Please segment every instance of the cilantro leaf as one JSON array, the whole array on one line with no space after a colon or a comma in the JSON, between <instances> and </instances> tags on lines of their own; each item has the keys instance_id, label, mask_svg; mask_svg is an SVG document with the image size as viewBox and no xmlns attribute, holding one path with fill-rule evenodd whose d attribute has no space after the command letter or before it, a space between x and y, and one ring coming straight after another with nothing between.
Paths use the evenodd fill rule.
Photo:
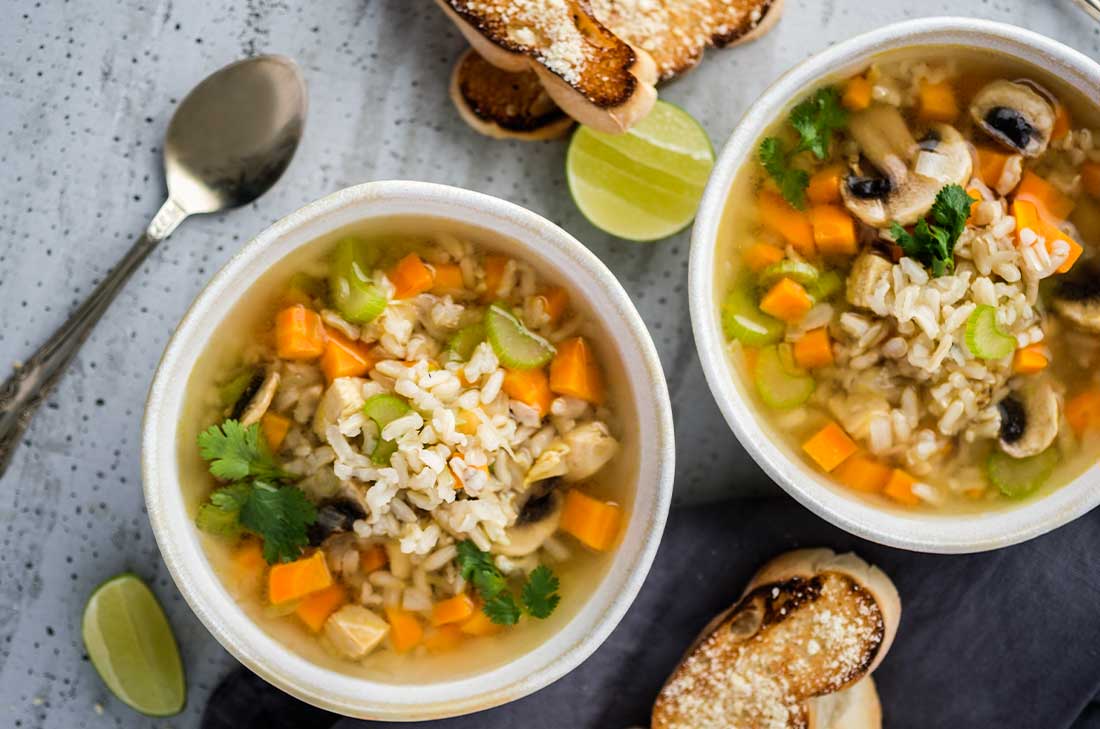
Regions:
<instances>
[{"instance_id":1,"label":"cilantro leaf","mask_svg":"<svg viewBox=\"0 0 1100 729\"><path fill-rule=\"evenodd\" d=\"M823 87L793 108L790 114L789 121L799 134L801 140L798 149L811 151L818 159L823 160L827 157L833 133L846 125L848 117L847 112L842 106L839 91L834 87Z\"/></svg>"},{"instance_id":2,"label":"cilantro leaf","mask_svg":"<svg viewBox=\"0 0 1100 729\"><path fill-rule=\"evenodd\" d=\"M200 505L196 517L196 526L203 531L220 536L231 537L239 536L243 530L239 517L241 508L250 496L252 489L248 483L237 483L214 491L207 502Z\"/></svg>"},{"instance_id":3,"label":"cilantro leaf","mask_svg":"<svg viewBox=\"0 0 1100 729\"><path fill-rule=\"evenodd\" d=\"M493 624L506 625L513 625L517 623L522 613L517 605L513 596L510 592L503 592L486 601L482 609Z\"/></svg>"},{"instance_id":4,"label":"cilantro leaf","mask_svg":"<svg viewBox=\"0 0 1100 729\"><path fill-rule=\"evenodd\" d=\"M528 613L537 618L544 619L552 613L560 601L560 597L557 593L559 586L559 581L554 572L544 565L540 565L530 573L527 580L522 589L521 596L524 607Z\"/></svg>"},{"instance_id":5,"label":"cilantro leaf","mask_svg":"<svg viewBox=\"0 0 1100 729\"><path fill-rule=\"evenodd\" d=\"M506 581L488 553L481 550L471 540L465 540L457 545L458 554L456 558L463 579L473 584L482 598L487 600L496 596L506 588Z\"/></svg>"},{"instance_id":6,"label":"cilantro leaf","mask_svg":"<svg viewBox=\"0 0 1100 729\"><path fill-rule=\"evenodd\" d=\"M316 508L299 488L287 485L279 486L256 480L249 496L240 509L240 520L242 525L263 538L264 559L269 563L291 561L299 557L303 548L308 545L307 527L316 520Z\"/></svg>"},{"instance_id":7,"label":"cilantro leaf","mask_svg":"<svg viewBox=\"0 0 1100 729\"><path fill-rule=\"evenodd\" d=\"M959 185L949 185L940 190L931 209L933 224L924 219L918 220L911 234L895 221L890 228L892 235L907 257L915 259L930 269L935 278L954 272L954 246L965 228L973 198Z\"/></svg>"},{"instance_id":8,"label":"cilantro leaf","mask_svg":"<svg viewBox=\"0 0 1100 729\"><path fill-rule=\"evenodd\" d=\"M800 210L805 208L805 192L809 182L809 176L806 171L789 167L789 156L781 139L773 137L767 137L761 143L758 150L758 159L765 170L776 183L783 197L795 208Z\"/></svg>"},{"instance_id":9,"label":"cilantro leaf","mask_svg":"<svg viewBox=\"0 0 1100 729\"><path fill-rule=\"evenodd\" d=\"M210 472L219 479L230 481L238 481L250 476L269 479L282 479L288 476L278 465L269 451L261 433L259 423L245 427L238 421L230 419L220 425L213 425L197 437L201 456L210 462Z\"/></svg>"}]
</instances>

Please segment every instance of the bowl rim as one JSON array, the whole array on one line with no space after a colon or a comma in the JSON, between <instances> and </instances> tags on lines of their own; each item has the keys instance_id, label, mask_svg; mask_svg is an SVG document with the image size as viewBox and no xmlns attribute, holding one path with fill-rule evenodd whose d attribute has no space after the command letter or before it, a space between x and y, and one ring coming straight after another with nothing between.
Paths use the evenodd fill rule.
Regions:
<instances>
[{"instance_id":1,"label":"bowl rim","mask_svg":"<svg viewBox=\"0 0 1100 729\"><path fill-rule=\"evenodd\" d=\"M443 718L490 708L532 693L573 670L604 642L629 608L645 580L659 544L671 502L674 470L673 418L666 382L653 340L625 290L598 257L562 228L522 206L481 193L436 183L390 180L370 182L340 190L305 206L278 221L253 238L216 273L189 306L166 346L149 391L142 428L142 474L145 503L160 553L185 601L214 638L243 664L275 686L313 705L350 717L404 721ZM226 592L198 543L197 533L183 503L175 423L196 354L185 351L198 336L200 324L219 325L260 276L288 255L351 222L417 214L473 226L515 240L530 256L558 259L556 274L575 288L585 287L594 315L623 327L604 327L622 359L634 407L640 417L635 501L621 544L599 581L572 617L536 648L471 676L427 683L383 683L330 670L303 658L255 624Z\"/></svg>"},{"instance_id":2,"label":"bowl rim","mask_svg":"<svg viewBox=\"0 0 1100 729\"><path fill-rule=\"evenodd\" d=\"M894 23L844 41L814 54L777 79L751 104L722 148L703 196L692 234L689 262L689 306L696 345L708 385L731 430L762 469L791 496L821 518L857 536L886 545L916 551L938 553L969 553L990 550L1026 541L1073 520L1100 504L1100 489L1090 488L1100 477L1100 466L1093 466L1075 480L1046 495L1011 508L976 514L908 516L873 506L839 492L805 464L794 460L771 440L730 363L719 323L715 276L716 245L730 188L764 130L801 93L824 79L859 67L875 54L912 47L933 46L994 50L1059 76L1086 96L1100 84L1100 64L1066 45L1032 31L1004 23L962 17L932 17Z\"/></svg>"}]
</instances>

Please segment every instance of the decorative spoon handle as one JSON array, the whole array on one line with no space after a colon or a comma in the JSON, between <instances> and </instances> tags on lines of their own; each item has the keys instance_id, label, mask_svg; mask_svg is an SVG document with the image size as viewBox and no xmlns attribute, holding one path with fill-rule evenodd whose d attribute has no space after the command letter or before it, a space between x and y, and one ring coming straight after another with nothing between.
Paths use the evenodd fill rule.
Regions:
<instances>
[{"instance_id":1,"label":"decorative spoon handle","mask_svg":"<svg viewBox=\"0 0 1100 729\"><path fill-rule=\"evenodd\" d=\"M1100 22L1100 0L1078 0L1078 3L1094 18Z\"/></svg>"},{"instance_id":2,"label":"decorative spoon handle","mask_svg":"<svg viewBox=\"0 0 1100 729\"><path fill-rule=\"evenodd\" d=\"M0 478L4 475L22 434L36 410L122 287L152 249L172 232L189 214L170 198L165 202L144 232L120 261L60 328L0 386Z\"/></svg>"}]
</instances>

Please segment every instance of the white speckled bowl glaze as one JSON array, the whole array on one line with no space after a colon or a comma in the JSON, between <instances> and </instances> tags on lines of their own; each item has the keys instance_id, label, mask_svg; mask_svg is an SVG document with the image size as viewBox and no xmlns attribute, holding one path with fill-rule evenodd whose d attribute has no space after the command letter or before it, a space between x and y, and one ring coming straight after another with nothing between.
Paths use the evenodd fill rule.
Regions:
<instances>
[{"instance_id":1,"label":"white speckled bowl glaze","mask_svg":"<svg viewBox=\"0 0 1100 729\"><path fill-rule=\"evenodd\" d=\"M1011 25L966 18L930 18L894 24L837 44L808 59L780 78L750 107L721 152L705 192L694 226L690 256L689 295L694 335L708 384L731 429L760 466L786 491L815 514L858 536L896 547L926 552L965 553L994 549L1030 539L1077 518L1100 503L1100 465L1095 465L1073 482L1042 497L996 511L979 514L917 514L879 508L835 486L792 451L760 414L740 375L731 366L721 328L719 309L720 292L716 291L716 245L731 186L742 166L751 160L759 136L798 98L825 79L859 71L872 56L888 51L925 46L957 46L994 52L1026 62L1059 76L1089 99L1100 96L1100 67L1088 57L1044 36Z\"/></svg>"},{"instance_id":2,"label":"white speckled bowl glaze","mask_svg":"<svg viewBox=\"0 0 1100 729\"><path fill-rule=\"evenodd\" d=\"M387 181L368 183L336 192L282 219L252 240L220 270L188 310L167 346L150 391L144 419L142 464L146 505L159 548L176 584L197 616L220 643L250 669L274 685L314 705L349 716L374 719L421 720L464 714L512 701L553 682L580 664L603 642L623 616L642 585L660 541L672 493L674 466L673 424L666 383L652 340L625 291L603 263L568 233L543 218L509 202L467 190L419 182ZM428 216L481 228L501 236L503 246L515 240L517 253L560 276L577 296L587 301L626 369L611 374L627 383L639 424L634 505L622 540L605 575L568 623L539 647L493 669L456 680L394 685L351 677L308 662L263 631L235 603L209 565L182 497L176 433L187 394L185 384L212 331L272 264L319 237L351 224L394 216Z\"/></svg>"}]
</instances>

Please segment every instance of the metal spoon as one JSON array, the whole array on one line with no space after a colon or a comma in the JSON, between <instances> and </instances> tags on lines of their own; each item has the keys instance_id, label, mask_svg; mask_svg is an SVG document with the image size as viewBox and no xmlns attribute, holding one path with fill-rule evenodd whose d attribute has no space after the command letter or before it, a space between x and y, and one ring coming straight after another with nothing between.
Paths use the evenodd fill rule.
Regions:
<instances>
[{"instance_id":1,"label":"metal spoon","mask_svg":"<svg viewBox=\"0 0 1100 729\"><path fill-rule=\"evenodd\" d=\"M190 215L215 212L247 204L265 193L283 174L295 152L302 134L307 106L305 82L293 60L279 56L259 56L232 64L207 77L183 100L170 122L164 145L164 159L168 198L142 235L68 320L0 387L0 477L5 473L20 437L33 414L121 288L153 248Z\"/></svg>"}]
</instances>

